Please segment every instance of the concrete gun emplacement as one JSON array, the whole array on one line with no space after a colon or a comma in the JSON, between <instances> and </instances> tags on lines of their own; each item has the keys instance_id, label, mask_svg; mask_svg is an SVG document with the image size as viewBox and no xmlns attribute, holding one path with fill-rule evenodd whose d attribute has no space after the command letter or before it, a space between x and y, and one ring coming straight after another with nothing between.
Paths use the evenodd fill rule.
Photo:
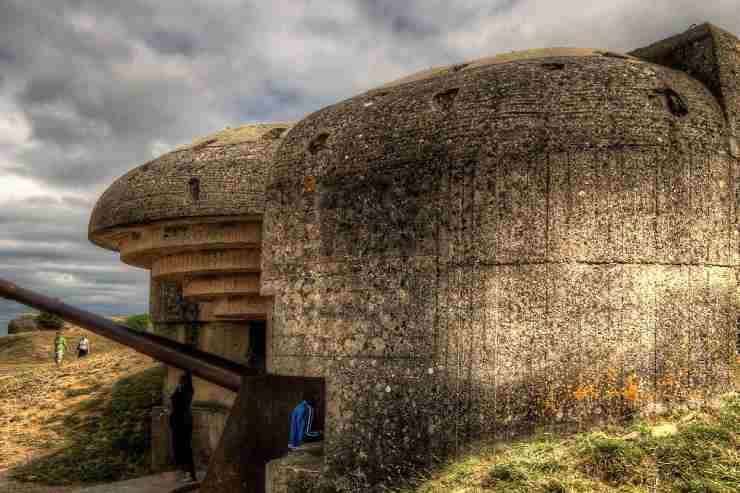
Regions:
<instances>
[{"instance_id":1,"label":"concrete gun emplacement","mask_svg":"<svg viewBox=\"0 0 740 493\"><path fill-rule=\"evenodd\" d=\"M66 321L124 345L164 363L183 370L190 370L196 376L227 389L238 393L217 448L210 461L205 479L199 486L201 492L263 492L265 487L265 467L268 462L283 455L287 450L290 414L293 405L301 400L305 394L324 395L324 379L270 375L178 342L149 333L138 332L100 316L16 285L0 278L0 297L57 315Z\"/></svg>"}]
</instances>

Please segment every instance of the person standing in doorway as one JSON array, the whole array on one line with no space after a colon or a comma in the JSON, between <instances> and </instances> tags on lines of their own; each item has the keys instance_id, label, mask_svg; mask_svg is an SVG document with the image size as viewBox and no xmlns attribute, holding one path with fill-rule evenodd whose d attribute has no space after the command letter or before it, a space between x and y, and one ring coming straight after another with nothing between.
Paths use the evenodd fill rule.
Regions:
<instances>
[{"instance_id":1,"label":"person standing in doorway","mask_svg":"<svg viewBox=\"0 0 740 493\"><path fill-rule=\"evenodd\" d=\"M181 467L185 474L184 481L188 482L197 481L192 448L193 421L191 408L194 392L191 372L187 371L182 377L171 397L171 413L169 419L175 462L177 466Z\"/></svg>"},{"instance_id":2,"label":"person standing in doorway","mask_svg":"<svg viewBox=\"0 0 740 493\"><path fill-rule=\"evenodd\" d=\"M63 361L64 353L67 348L66 339L63 334L62 330L58 330L54 342L54 352L55 362L59 367Z\"/></svg>"}]
</instances>

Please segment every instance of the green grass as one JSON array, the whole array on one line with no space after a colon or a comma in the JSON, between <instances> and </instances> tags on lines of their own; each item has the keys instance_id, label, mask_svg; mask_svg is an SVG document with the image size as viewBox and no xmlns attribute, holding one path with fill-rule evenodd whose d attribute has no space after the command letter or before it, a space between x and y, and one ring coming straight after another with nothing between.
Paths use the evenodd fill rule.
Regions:
<instances>
[{"instance_id":1,"label":"green grass","mask_svg":"<svg viewBox=\"0 0 740 493\"><path fill-rule=\"evenodd\" d=\"M136 476L149 471L150 430L149 432L150 409L161 402L161 391L166 372L165 367L157 366L118 381L113 387L109 396L87 399L75 405L75 409L59 425L64 439L62 443L51 443L48 448L65 447L54 453L15 468L10 474L13 479L57 485L85 482L114 481Z\"/></svg>"},{"instance_id":2,"label":"green grass","mask_svg":"<svg viewBox=\"0 0 740 493\"><path fill-rule=\"evenodd\" d=\"M622 426L611 425L602 430L567 436L543 434L517 442L480 444L467 456L454 461L420 481L394 490L401 493L438 493L506 492L517 493L614 492L627 493L740 493L740 393L726 395L719 409L706 407L700 411L675 415L660 421L638 421Z\"/></svg>"},{"instance_id":3,"label":"green grass","mask_svg":"<svg viewBox=\"0 0 740 493\"><path fill-rule=\"evenodd\" d=\"M148 314L139 314L135 315L132 315L125 318L124 324L130 328L138 331L145 332L151 327L151 323Z\"/></svg>"}]
</instances>

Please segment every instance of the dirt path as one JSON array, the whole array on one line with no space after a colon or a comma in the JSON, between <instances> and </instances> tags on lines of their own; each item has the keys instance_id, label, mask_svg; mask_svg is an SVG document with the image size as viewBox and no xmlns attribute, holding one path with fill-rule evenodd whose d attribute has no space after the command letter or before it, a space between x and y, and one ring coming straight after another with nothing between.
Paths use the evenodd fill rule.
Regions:
<instances>
[{"instance_id":1,"label":"dirt path","mask_svg":"<svg viewBox=\"0 0 740 493\"><path fill-rule=\"evenodd\" d=\"M4 476L4 472L0 470L0 492L5 493L168 493L182 484L176 481L174 473L168 472L114 483L110 483L93 486L45 486L28 483L21 483L9 480Z\"/></svg>"},{"instance_id":2,"label":"dirt path","mask_svg":"<svg viewBox=\"0 0 740 493\"><path fill-rule=\"evenodd\" d=\"M130 480L84 488L80 489L78 493L168 493L181 484L176 481L174 473L162 473L160 474L147 476Z\"/></svg>"}]
</instances>

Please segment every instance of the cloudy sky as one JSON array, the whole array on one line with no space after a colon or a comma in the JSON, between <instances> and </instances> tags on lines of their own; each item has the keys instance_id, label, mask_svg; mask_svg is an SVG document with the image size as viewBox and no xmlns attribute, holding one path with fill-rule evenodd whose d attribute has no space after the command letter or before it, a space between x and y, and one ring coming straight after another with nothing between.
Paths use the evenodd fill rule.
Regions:
<instances>
[{"instance_id":1,"label":"cloudy sky","mask_svg":"<svg viewBox=\"0 0 740 493\"><path fill-rule=\"evenodd\" d=\"M740 34L740 0L483 0L449 1L425 0L328 1L270 0L183 0L0 0L0 276L78 305L108 314L145 312L148 293L147 272L122 265L115 254L90 245L86 237L88 216L98 196L115 178L134 167L200 135L248 122L294 119L387 81L420 69L508 51L551 46L576 46L628 51L687 29L692 24L708 21ZM0 325L23 308L0 299Z\"/></svg>"}]
</instances>

